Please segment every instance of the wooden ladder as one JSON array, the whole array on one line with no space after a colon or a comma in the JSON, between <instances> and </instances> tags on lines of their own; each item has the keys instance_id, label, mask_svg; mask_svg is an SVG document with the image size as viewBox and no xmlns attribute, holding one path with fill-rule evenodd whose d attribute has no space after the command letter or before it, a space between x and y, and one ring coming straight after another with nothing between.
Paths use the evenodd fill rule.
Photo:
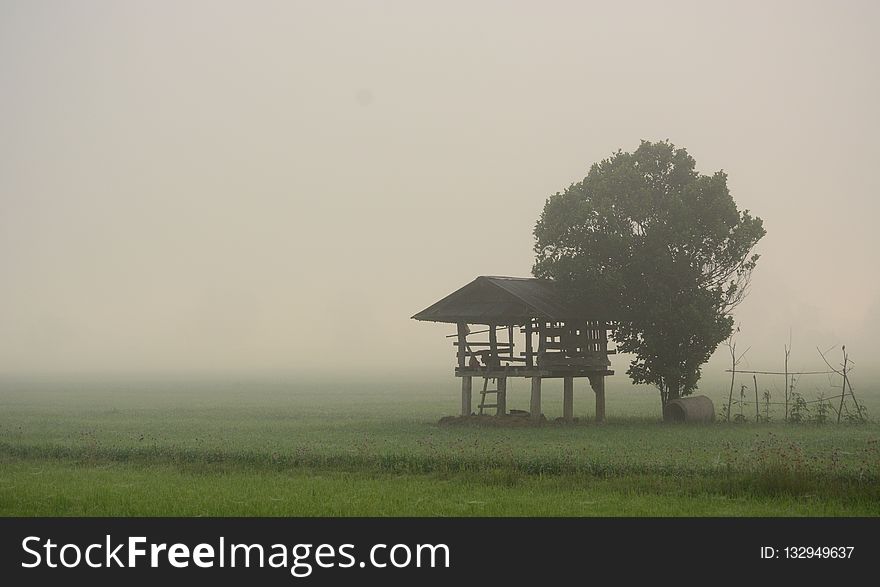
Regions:
<instances>
[{"instance_id":1,"label":"wooden ladder","mask_svg":"<svg viewBox=\"0 0 880 587\"><path fill-rule=\"evenodd\" d=\"M495 404L486 404L486 394L498 394L498 389L491 390L487 389L490 377L484 377L484 383L483 387L481 391L481 398L479 406L479 415L484 415L484 408L498 408L497 399ZM493 377L493 381L496 381Z\"/></svg>"}]
</instances>

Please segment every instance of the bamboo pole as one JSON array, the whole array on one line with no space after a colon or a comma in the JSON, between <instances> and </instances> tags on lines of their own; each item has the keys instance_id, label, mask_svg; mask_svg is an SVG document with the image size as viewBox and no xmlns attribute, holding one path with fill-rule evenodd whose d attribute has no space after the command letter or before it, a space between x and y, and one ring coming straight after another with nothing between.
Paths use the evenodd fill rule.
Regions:
<instances>
[{"instance_id":1,"label":"bamboo pole","mask_svg":"<svg viewBox=\"0 0 880 587\"><path fill-rule=\"evenodd\" d=\"M842 373L843 380L842 383L842 392L837 417L837 423L840 423L840 420L846 393L847 381L847 369L848 357L844 346L842 346L842 351L844 355L844 359Z\"/></svg>"},{"instance_id":2,"label":"bamboo pole","mask_svg":"<svg viewBox=\"0 0 880 587\"><path fill-rule=\"evenodd\" d=\"M756 375L753 375L754 386L755 390L756 406L756 423L760 421L759 408L759 400L758 387L757 382Z\"/></svg>"},{"instance_id":3,"label":"bamboo pole","mask_svg":"<svg viewBox=\"0 0 880 587\"><path fill-rule=\"evenodd\" d=\"M784 421L788 421L789 399L789 379L788 366L790 351L790 346L785 346L785 358L784 363L785 371L784 373L785 377L784 400L785 405L784 416Z\"/></svg>"},{"instance_id":4,"label":"bamboo pole","mask_svg":"<svg viewBox=\"0 0 880 587\"><path fill-rule=\"evenodd\" d=\"M860 420L864 420L862 409L854 394L850 381L847 376L846 382L853 400L856 406L859 416Z\"/></svg>"},{"instance_id":5,"label":"bamboo pole","mask_svg":"<svg viewBox=\"0 0 880 587\"><path fill-rule=\"evenodd\" d=\"M731 372L731 378L728 403L727 408L727 422L729 422L731 417L732 401L732 396L735 383L736 369L737 364L735 351L736 349L736 344L735 342L729 345L731 355L732 365L730 372Z\"/></svg>"}]
</instances>

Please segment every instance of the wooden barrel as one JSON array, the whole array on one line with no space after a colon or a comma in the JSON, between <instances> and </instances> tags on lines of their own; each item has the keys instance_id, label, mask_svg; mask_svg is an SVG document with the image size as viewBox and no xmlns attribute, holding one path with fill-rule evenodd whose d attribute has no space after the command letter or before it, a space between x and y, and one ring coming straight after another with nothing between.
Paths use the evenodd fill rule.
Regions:
<instances>
[{"instance_id":1,"label":"wooden barrel","mask_svg":"<svg viewBox=\"0 0 880 587\"><path fill-rule=\"evenodd\" d=\"M665 422L700 423L706 423L714 421L715 416L714 403L706 396L698 395L673 400L668 402L663 410L663 417Z\"/></svg>"}]
</instances>

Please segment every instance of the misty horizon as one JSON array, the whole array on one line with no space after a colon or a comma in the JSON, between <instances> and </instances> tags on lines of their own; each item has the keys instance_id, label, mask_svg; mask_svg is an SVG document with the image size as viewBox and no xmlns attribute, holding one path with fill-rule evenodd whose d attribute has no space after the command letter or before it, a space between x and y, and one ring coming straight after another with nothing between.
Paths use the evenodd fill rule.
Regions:
<instances>
[{"instance_id":1,"label":"misty horizon","mask_svg":"<svg viewBox=\"0 0 880 587\"><path fill-rule=\"evenodd\" d=\"M793 370L823 367L815 348L846 344L859 376L878 374L871 360L880 349L880 273L876 269L878 197L878 51L876 2L738 3L735 7L684 1L628 7L561 2L530 6L485 2L436 5L335 3L325 4L192 2L150 4L6 2L0 8L0 240L0 374L129 373L304 373L449 375L454 361L450 325L415 322L410 316L481 275L529 276L534 257L532 231L547 197L584 178L591 166L619 149L632 152L642 140L667 140L689 151L704 175L724 169L736 205L762 218L766 229L749 295L735 313L740 348L752 347L739 368L778 370L791 335ZM712 381L721 378L729 360L723 344L703 372ZM626 382L627 358L612 357L615 385Z\"/></svg>"}]
</instances>

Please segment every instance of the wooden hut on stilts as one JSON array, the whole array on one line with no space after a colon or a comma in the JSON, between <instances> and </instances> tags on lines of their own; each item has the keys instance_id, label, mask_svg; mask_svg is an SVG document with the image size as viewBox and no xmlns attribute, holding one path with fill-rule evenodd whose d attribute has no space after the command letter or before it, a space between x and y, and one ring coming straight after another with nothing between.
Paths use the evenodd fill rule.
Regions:
<instances>
[{"instance_id":1,"label":"wooden hut on stilts","mask_svg":"<svg viewBox=\"0 0 880 587\"><path fill-rule=\"evenodd\" d=\"M531 379L530 418L541 419L541 383L544 378L563 378L563 419L572 421L574 378L587 377L595 394L597 423L605 420L605 377L611 375L608 345L609 316L599 308L568 303L553 281L531 278L482 276L411 317L417 320L457 324L457 332L450 336L457 351L456 376L461 378L461 416L473 414L473 381L482 379L478 409L480 414L493 407L496 415L507 415L507 381L511 376ZM496 389L488 389L490 379L497 383ZM495 395L494 404L487 396Z\"/></svg>"}]
</instances>

